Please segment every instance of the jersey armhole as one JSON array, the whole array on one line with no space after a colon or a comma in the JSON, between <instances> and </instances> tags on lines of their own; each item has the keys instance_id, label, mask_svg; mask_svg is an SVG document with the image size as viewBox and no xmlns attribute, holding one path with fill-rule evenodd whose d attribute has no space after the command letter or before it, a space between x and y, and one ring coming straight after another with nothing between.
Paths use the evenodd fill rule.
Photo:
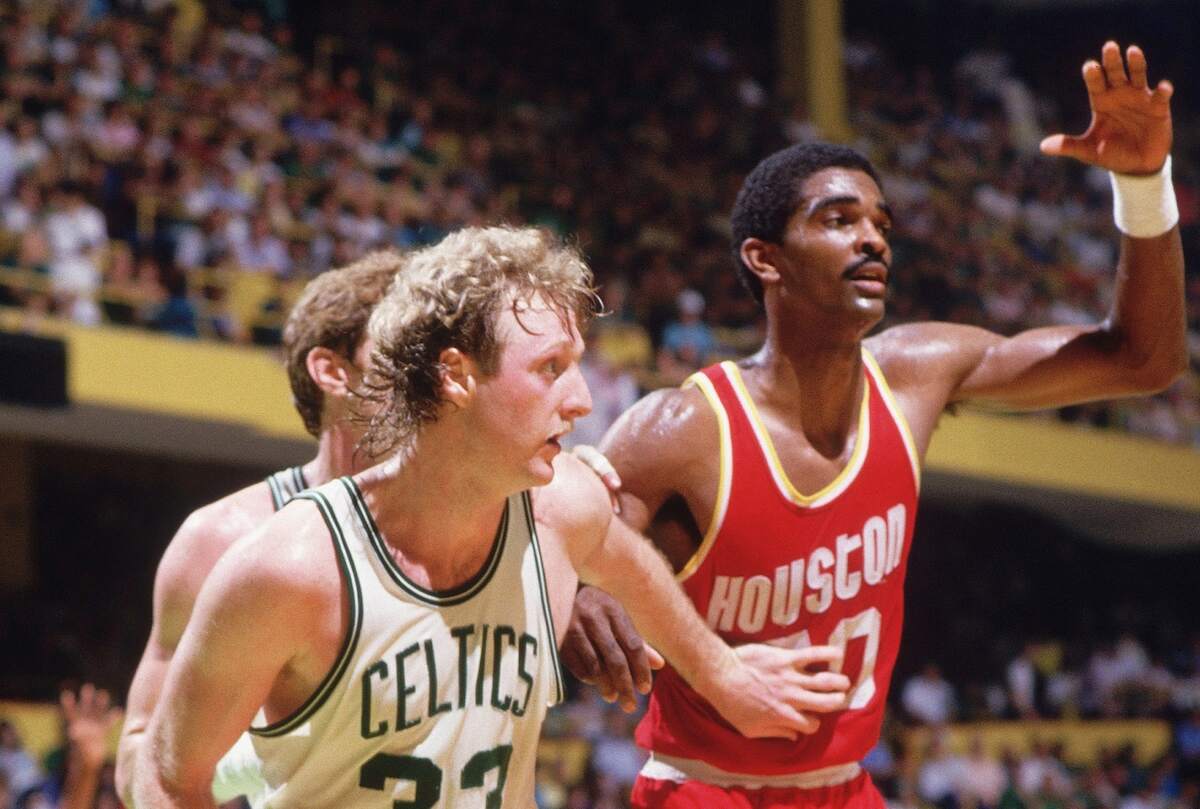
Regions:
<instances>
[{"instance_id":1,"label":"jersey armhole","mask_svg":"<svg viewBox=\"0 0 1200 809\"><path fill-rule=\"evenodd\" d=\"M565 701L564 679L558 650L557 639L544 567L534 518L530 493L527 489L520 494L528 532L533 551L544 622L549 635L555 682L555 699L549 703L550 708Z\"/></svg>"},{"instance_id":2,"label":"jersey armhole","mask_svg":"<svg viewBox=\"0 0 1200 809\"><path fill-rule=\"evenodd\" d=\"M719 466L718 489L709 523L699 546L676 575L678 581L683 582L690 578L701 565L711 550L721 529L727 511L732 475L732 448L728 415L711 380L704 373L695 373L685 383L683 388L698 387L713 411L718 423L719 435Z\"/></svg>"},{"instance_id":3,"label":"jersey armhole","mask_svg":"<svg viewBox=\"0 0 1200 809\"><path fill-rule=\"evenodd\" d=\"M907 420L902 411L878 363L871 353L864 346L862 352L864 363L875 382L883 400L899 430L911 464L916 491L919 495L921 485L921 467L915 442Z\"/></svg>"},{"instance_id":4,"label":"jersey armhole","mask_svg":"<svg viewBox=\"0 0 1200 809\"><path fill-rule=\"evenodd\" d=\"M323 494L317 491L309 491L293 499L308 499L316 505L328 527L337 557L342 578L350 599L349 625L338 655L330 669L311 695L291 714L275 722L259 727L252 726L248 729L251 734L263 737L277 737L287 734L307 721L326 701L346 671L353 657L361 632L363 612L361 587L345 536L329 502Z\"/></svg>"}]
</instances>

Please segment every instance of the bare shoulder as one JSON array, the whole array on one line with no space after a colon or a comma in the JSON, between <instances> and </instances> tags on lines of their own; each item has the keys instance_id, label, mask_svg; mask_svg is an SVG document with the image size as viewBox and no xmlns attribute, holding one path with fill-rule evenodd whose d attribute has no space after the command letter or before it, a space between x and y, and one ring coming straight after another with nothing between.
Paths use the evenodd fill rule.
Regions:
<instances>
[{"instance_id":1,"label":"bare shoulder","mask_svg":"<svg viewBox=\"0 0 1200 809\"><path fill-rule=\"evenodd\" d=\"M628 469L678 468L681 463L711 450L705 443L711 443L718 434L716 416L699 386L691 385L683 388L665 388L646 395L620 417L609 430L600 448L625 478Z\"/></svg>"},{"instance_id":2,"label":"bare shoulder","mask_svg":"<svg viewBox=\"0 0 1200 809\"><path fill-rule=\"evenodd\" d=\"M197 595L205 580L223 554L239 539L257 529L275 512L267 484L261 481L195 510L185 520L169 543L158 566L155 582L155 617L162 640L170 645L181 635Z\"/></svg>"},{"instance_id":3,"label":"bare shoulder","mask_svg":"<svg viewBox=\"0 0 1200 809\"><path fill-rule=\"evenodd\" d=\"M554 460L554 479L548 484L531 491L536 521L542 526L552 528L555 532L573 536L582 534L602 537L612 517L611 504L604 484L585 464L569 453L560 453Z\"/></svg>"},{"instance_id":4,"label":"bare shoulder","mask_svg":"<svg viewBox=\"0 0 1200 809\"><path fill-rule=\"evenodd\" d=\"M937 321L926 321L895 326L865 340L864 344L879 364L890 385L900 389L930 385L957 384L963 374L978 361L979 357L995 340L1000 339L997 335L975 326Z\"/></svg>"},{"instance_id":5,"label":"bare shoulder","mask_svg":"<svg viewBox=\"0 0 1200 809\"><path fill-rule=\"evenodd\" d=\"M338 593L341 587L339 567L329 530L315 504L305 499L296 499L269 518L255 530L233 543L217 562L209 576L215 588L226 593L235 592L255 601L269 601L282 596L292 607L310 603L315 607L328 604L327 598Z\"/></svg>"}]
</instances>

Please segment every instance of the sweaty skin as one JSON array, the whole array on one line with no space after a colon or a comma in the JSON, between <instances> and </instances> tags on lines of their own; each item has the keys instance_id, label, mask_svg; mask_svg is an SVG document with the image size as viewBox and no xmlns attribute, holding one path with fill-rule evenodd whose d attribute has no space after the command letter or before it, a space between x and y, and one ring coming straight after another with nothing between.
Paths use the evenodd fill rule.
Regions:
<instances>
[{"instance_id":1,"label":"sweaty skin","mask_svg":"<svg viewBox=\"0 0 1200 809\"><path fill-rule=\"evenodd\" d=\"M861 345L875 356L908 423L922 462L938 420L949 404L973 402L1005 410L1032 410L1155 392L1167 387L1187 366L1182 256L1178 226L1155 238L1121 237L1113 306L1106 320L1092 325L1037 328L1007 338L976 327L935 321L902 325L865 338L882 317L886 281L892 258L888 240L892 217L878 185L864 172L836 167L818 171L804 180L801 199L779 244L752 238L740 245L742 258L764 285L768 335L761 351L739 363L745 383L790 479L800 491L819 491L840 473L853 451L863 387ZM620 518L650 536L678 572L695 552L712 515L720 473L717 419L698 388L660 390L644 398L613 425L600 447L620 477ZM1161 168L1171 148L1170 82L1148 87L1145 55L1134 45L1127 50L1128 74L1116 43L1108 42L1098 63L1090 60L1082 67L1093 118L1082 136L1050 135L1041 146L1047 155L1068 156L1121 174L1151 174ZM636 652L626 655L604 650L637 648L637 637L613 641L614 632L595 613L613 606L602 594L588 593L579 600L564 658L583 679L598 683L605 696L629 699L630 666L641 669Z\"/></svg>"},{"instance_id":2,"label":"sweaty skin","mask_svg":"<svg viewBox=\"0 0 1200 809\"><path fill-rule=\"evenodd\" d=\"M577 329L553 310L533 307L517 316L511 308L499 314L504 355L495 374L482 374L475 362L453 347L442 352L444 410L438 419L422 428L411 449L354 477L396 563L418 586L444 591L472 578L484 563L505 500L514 492L537 486L534 508L547 563L547 583L555 614L565 619L579 577L606 588L622 599L647 636L660 645L686 679L745 735L794 738L814 723L794 707L800 696L833 710L844 704L848 678L830 671L807 672L808 666L837 664L841 654L825 646L789 651L761 645L731 651L701 622L654 548L611 514L608 492L576 459L558 453L557 435L590 409L590 398L578 365L583 348ZM150 807L212 807L210 787L217 762L261 708L268 724L292 713L313 694L336 660L349 627L350 602L327 527L311 502L300 500L288 506L224 554L204 582L139 753L134 790L138 804ZM535 750L517 749L513 760L532 769ZM454 502L453 519L447 517L446 502Z\"/></svg>"}]
</instances>

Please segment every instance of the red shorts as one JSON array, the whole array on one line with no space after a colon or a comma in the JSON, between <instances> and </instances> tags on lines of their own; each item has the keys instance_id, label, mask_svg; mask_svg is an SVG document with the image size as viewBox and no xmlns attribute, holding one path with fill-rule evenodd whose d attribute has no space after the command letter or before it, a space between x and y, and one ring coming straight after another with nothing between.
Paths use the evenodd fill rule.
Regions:
<instances>
[{"instance_id":1,"label":"red shorts","mask_svg":"<svg viewBox=\"0 0 1200 809\"><path fill-rule=\"evenodd\" d=\"M768 787L750 789L741 787L721 787L692 780L681 782L651 779L639 776L633 787L631 803L634 809L784 809L788 807L802 807L806 809L885 809L886 805L883 798L865 771L849 781L835 786L814 788Z\"/></svg>"}]
</instances>

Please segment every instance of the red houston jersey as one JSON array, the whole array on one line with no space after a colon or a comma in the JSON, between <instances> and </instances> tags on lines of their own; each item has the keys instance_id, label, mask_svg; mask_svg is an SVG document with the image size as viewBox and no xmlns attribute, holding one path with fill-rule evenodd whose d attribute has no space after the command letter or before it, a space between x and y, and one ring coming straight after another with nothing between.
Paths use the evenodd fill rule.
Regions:
<instances>
[{"instance_id":1,"label":"red houston jersey","mask_svg":"<svg viewBox=\"0 0 1200 809\"><path fill-rule=\"evenodd\" d=\"M636 731L639 745L663 755L698 760L728 772L761 775L795 774L861 760L877 741L901 635L904 579L919 489L918 457L908 427L876 363L864 348L865 388L852 457L839 475L818 493L802 494L789 481L735 363L725 362L692 375L687 384L699 387L716 413L720 429L720 479L716 504L702 544L678 576L701 616L731 645L763 641L787 647L828 644L846 647L843 669L852 682L849 708L838 713L821 715L821 729L794 742L779 739L751 740L741 736L668 665L657 677L647 713Z\"/></svg>"}]
</instances>

